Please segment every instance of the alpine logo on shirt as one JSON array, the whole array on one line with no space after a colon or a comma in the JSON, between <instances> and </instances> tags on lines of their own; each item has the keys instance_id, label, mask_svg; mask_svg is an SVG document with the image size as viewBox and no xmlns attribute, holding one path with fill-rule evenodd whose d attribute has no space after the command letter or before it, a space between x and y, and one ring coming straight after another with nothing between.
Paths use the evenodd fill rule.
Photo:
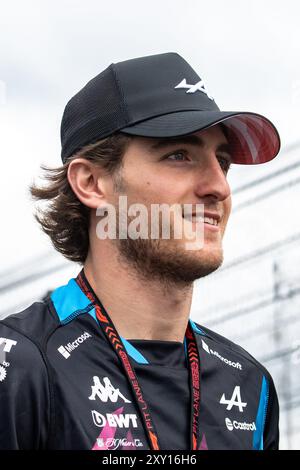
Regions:
<instances>
[{"instance_id":1,"label":"alpine logo on shirt","mask_svg":"<svg viewBox=\"0 0 300 470\"><path fill-rule=\"evenodd\" d=\"M119 388L114 388L110 380L107 376L103 378L103 385L98 376L94 376L93 379L94 383L91 388L92 388L92 392L90 396L89 395L89 400L96 400L96 397L100 399L102 402L107 403L107 401L111 401L112 403L116 403L120 399L127 403L131 403L131 401L126 398L120 391Z\"/></svg>"},{"instance_id":2,"label":"alpine logo on shirt","mask_svg":"<svg viewBox=\"0 0 300 470\"><path fill-rule=\"evenodd\" d=\"M239 411L241 412L245 411L243 409L247 406L247 402L242 402L241 395L240 386L236 386L230 399L226 399L224 392L220 400L220 404L224 404L228 406L226 408L229 412L234 406L238 407Z\"/></svg>"}]
</instances>

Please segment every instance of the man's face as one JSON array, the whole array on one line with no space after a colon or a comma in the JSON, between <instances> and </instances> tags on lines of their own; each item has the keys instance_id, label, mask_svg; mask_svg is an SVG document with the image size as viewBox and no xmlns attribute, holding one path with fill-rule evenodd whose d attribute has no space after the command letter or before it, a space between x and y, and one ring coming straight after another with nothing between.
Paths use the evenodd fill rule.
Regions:
<instances>
[{"instance_id":1,"label":"man's face","mask_svg":"<svg viewBox=\"0 0 300 470\"><path fill-rule=\"evenodd\" d=\"M154 240L150 238L134 240L130 238L115 241L122 260L133 265L143 278L187 284L214 271L222 264L223 258L222 241L231 208L231 197L226 175L230 162L230 156L226 138L220 126L216 126L191 134L193 139L184 143L184 138L179 138L178 142L167 139L135 137L124 155L122 169L109 202L117 207L119 195L127 195L128 208L133 203L145 204L150 215L151 204L178 204L183 208L185 204L192 204L192 212L196 210L196 204L204 204L204 212L216 214L219 218L217 227L204 223L204 247L198 250L186 250L187 239L183 236L180 240L175 238ZM195 223L185 220L184 223L192 224L195 231Z\"/></svg>"}]
</instances>

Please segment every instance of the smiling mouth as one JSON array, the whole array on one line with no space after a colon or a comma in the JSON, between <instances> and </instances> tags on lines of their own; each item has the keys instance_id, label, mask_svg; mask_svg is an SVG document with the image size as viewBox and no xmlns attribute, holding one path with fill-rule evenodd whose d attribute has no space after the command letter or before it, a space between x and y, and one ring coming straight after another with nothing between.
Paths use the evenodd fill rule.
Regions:
<instances>
[{"instance_id":1,"label":"smiling mouth","mask_svg":"<svg viewBox=\"0 0 300 470\"><path fill-rule=\"evenodd\" d=\"M196 223L204 223L213 226L217 227L219 226L219 222L216 218L204 216L204 217L199 215L193 214L189 215L183 215L183 218L191 222Z\"/></svg>"}]
</instances>

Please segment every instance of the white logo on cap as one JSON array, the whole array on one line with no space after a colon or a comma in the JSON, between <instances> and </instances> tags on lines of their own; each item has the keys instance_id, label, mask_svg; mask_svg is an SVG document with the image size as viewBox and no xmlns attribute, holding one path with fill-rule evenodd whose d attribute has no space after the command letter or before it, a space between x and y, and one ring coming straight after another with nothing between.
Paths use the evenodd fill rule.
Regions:
<instances>
[{"instance_id":1,"label":"white logo on cap","mask_svg":"<svg viewBox=\"0 0 300 470\"><path fill-rule=\"evenodd\" d=\"M209 99L213 100L213 98L208 92L205 87L203 80L201 80L195 84L193 85L188 84L186 83L186 79L183 79L179 84L174 87L175 89L178 88L185 88L189 89L185 92L188 93L195 93L196 91L200 91L206 94Z\"/></svg>"}]
</instances>

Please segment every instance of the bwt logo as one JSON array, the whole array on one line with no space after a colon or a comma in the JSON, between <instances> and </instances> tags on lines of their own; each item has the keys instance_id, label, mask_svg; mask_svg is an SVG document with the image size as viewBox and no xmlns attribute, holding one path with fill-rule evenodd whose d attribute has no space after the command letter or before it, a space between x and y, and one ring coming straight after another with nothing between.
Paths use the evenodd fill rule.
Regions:
<instances>
[{"instance_id":1,"label":"bwt logo","mask_svg":"<svg viewBox=\"0 0 300 470\"><path fill-rule=\"evenodd\" d=\"M107 425L114 428L118 427L119 428L129 428L131 424L135 428L137 428L137 416L134 414L119 414L119 415L111 413L107 413L105 416L96 411L92 409L92 415L94 424L98 427L103 427Z\"/></svg>"},{"instance_id":2,"label":"bwt logo","mask_svg":"<svg viewBox=\"0 0 300 470\"><path fill-rule=\"evenodd\" d=\"M4 364L2 363L5 362L6 358L6 353L8 353L11 351L12 347L16 345L17 343L18 342L10 339L0 337L0 364Z\"/></svg>"},{"instance_id":3,"label":"bwt logo","mask_svg":"<svg viewBox=\"0 0 300 470\"><path fill-rule=\"evenodd\" d=\"M12 340L5 338L0 338L0 345L4 344L3 351L9 353L11 351L12 347L16 345L17 343L17 341Z\"/></svg>"}]
</instances>

